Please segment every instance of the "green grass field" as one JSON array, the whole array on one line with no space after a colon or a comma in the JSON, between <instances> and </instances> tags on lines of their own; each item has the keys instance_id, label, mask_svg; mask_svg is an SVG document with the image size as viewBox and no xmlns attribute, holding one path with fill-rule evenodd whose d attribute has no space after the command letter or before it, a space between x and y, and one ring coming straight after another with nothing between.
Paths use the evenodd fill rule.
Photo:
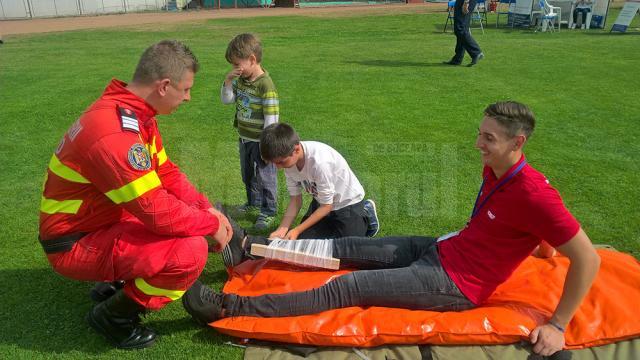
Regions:
<instances>
[{"instance_id":1,"label":"green grass field","mask_svg":"<svg viewBox=\"0 0 640 360\"><path fill-rule=\"evenodd\" d=\"M451 58L455 37L441 32L445 13L338 17L284 17L214 20L202 23L8 37L0 48L0 201L2 237L0 241L0 359L70 358L168 359L173 358L238 359L242 350L222 344L230 339L194 325L178 302L147 316L145 322L163 335L153 348L134 352L114 350L88 327L82 318L92 305L87 295L91 284L67 280L52 272L36 239L41 186L47 163L61 136L84 109L97 98L112 77L129 80L141 52L152 43L165 38L178 38L191 46L202 64L190 103L159 121L169 157L179 164L197 186L212 199L235 205L244 202L235 134L232 124L233 108L221 105L218 90L229 67L224 58L227 42L237 33L250 31L261 35L265 49L263 65L271 74L281 95L281 120L292 123L304 139L327 142L344 155L368 192L377 202L382 223L381 235L402 234L438 235L464 226L480 183L480 157L473 145L485 105L508 98L529 104L538 118L537 129L525 150L530 163L547 175L594 243L605 243L640 257L640 161L639 96L640 35L612 35L600 30L552 33L490 28L483 35L473 30L487 57L475 68L442 66L440 62ZM212 256L203 274L204 281L220 289L226 277L219 256ZM287 196L281 181L281 208ZM608 29L615 18L616 10L610 14Z\"/></svg>"}]
</instances>

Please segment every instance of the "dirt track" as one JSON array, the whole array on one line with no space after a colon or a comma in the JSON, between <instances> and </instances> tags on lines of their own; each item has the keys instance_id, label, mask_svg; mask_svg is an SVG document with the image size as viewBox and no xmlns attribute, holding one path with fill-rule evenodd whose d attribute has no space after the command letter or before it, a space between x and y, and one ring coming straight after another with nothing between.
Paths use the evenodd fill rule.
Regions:
<instances>
[{"instance_id":1,"label":"dirt track","mask_svg":"<svg viewBox=\"0 0 640 360\"><path fill-rule=\"evenodd\" d=\"M171 23L201 21L210 19L292 15L305 16L349 16L355 13L360 14L383 14L391 12L396 13L423 13L445 10L446 5L439 3L426 3L420 4L369 5L355 6L303 8L261 8L239 9L205 10L179 12L133 13L109 15L54 18L43 18L24 20L8 20L0 21L0 36L4 36L6 40L7 35L65 31L70 30L90 29L112 27L131 27L159 23Z\"/></svg>"}]
</instances>

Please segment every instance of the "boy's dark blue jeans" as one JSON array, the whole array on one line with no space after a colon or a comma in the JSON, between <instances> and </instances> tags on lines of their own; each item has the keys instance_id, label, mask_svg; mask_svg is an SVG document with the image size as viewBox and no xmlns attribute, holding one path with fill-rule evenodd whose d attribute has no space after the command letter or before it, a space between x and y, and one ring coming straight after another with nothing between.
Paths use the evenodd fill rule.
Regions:
<instances>
[{"instance_id":1,"label":"boy's dark blue jeans","mask_svg":"<svg viewBox=\"0 0 640 360\"><path fill-rule=\"evenodd\" d=\"M346 237L333 240L333 257L341 259L341 268L361 269L341 276L318 288L312 290L282 294L271 294L253 297L230 294L224 297L225 316L283 317L318 313L326 310L354 306L374 306L422 310L445 311L458 311L474 308L474 304L464 296L443 269L440 262L435 238L415 236L400 237L370 238L364 237ZM247 248L252 243L268 244L269 240L259 237L249 237Z\"/></svg>"},{"instance_id":2,"label":"boy's dark blue jeans","mask_svg":"<svg viewBox=\"0 0 640 360\"><path fill-rule=\"evenodd\" d=\"M277 170L274 164L264 162L261 157L258 142L239 139L239 150L241 173L246 192L248 205L259 208L261 213L271 216L275 215L277 211Z\"/></svg>"}]
</instances>

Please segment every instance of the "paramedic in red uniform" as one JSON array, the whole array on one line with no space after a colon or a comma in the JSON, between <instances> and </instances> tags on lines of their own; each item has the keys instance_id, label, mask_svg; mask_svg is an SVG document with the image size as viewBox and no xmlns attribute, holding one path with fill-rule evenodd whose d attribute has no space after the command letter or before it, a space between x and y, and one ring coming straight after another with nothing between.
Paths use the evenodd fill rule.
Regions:
<instances>
[{"instance_id":1,"label":"paramedic in red uniform","mask_svg":"<svg viewBox=\"0 0 640 360\"><path fill-rule=\"evenodd\" d=\"M508 101L489 105L479 126L476 144L483 163L482 183L468 223L461 230L438 238L419 236L393 236L378 238L343 237L332 240L332 257L340 259L343 267L360 270L336 277L323 286L307 291L256 296L216 293L198 281L187 292L181 299L187 311L200 323L210 323L221 317L242 316L276 317L314 314L330 309L354 306L375 306L440 311L460 311L479 306L491 295L540 244L553 246L570 260L562 295L552 315L530 332L534 352L547 357L564 347L564 332L591 285L599 268L600 260L589 238L573 215L566 209L559 194L541 173L528 164L522 149L534 131L535 121L533 113L524 104ZM251 244L268 242L264 238L251 236L242 237L243 230L239 228L223 251L223 259L227 267L233 267L245 259ZM278 160L287 163L290 156Z\"/></svg>"},{"instance_id":2,"label":"paramedic in red uniform","mask_svg":"<svg viewBox=\"0 0 640 360\"><path fill-rule=\"evenodd\" d=\"M216 248L223 248L233 234L227 218L212 207L206 197L197 191L180 170L168 157L154 116L170 114L190 98L190 93L199 64L193 53L184 45L176 41L164 40L150 47L142 54L130 84L113 79L100 98L87 109L65 134L50 160L41 201L39 239L55 272L69 278L88 281L124 281L124 287L93 307L87 316L88 324L118 347L128 349L146 347L154 343L156 336L153 330L140 325L139 314L147 310L159 310L170 302L180 298L202 272L208 256L208 239Z\"/></svg>"}]
</instances>

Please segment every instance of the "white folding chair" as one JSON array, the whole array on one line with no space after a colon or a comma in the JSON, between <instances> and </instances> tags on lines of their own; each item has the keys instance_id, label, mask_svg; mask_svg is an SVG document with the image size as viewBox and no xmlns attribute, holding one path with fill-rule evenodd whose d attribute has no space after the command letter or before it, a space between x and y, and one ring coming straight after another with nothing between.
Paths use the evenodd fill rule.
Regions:
<instances>
[{"instance_id":1,"label":"white folding chair","mask_svg":"<svg viewBox=\"0 0 640 360\"><path fill-rule=\"evenodd\" d=\"M540 12L540 23L538 28L541 32L545 32L549 26L552 32L555 31L555 24L559 25L558 26L558 31L560 31L561 9L560 7L552 6L545 0L539 0Z\"/></svg>"},{"instance_id":2,"label":"white folding chair","mask_svg":"<svg viewBox=\"0 0 640 360\"><path fill-rule=\"evenodd\" d=\"M478 0L476 4L475 8L472 14L471 22L472 24L475 22L479 22L481 31L484 35L483 21L485 26L487 25L486 0Z\"/></svg>"}]
</instances>

